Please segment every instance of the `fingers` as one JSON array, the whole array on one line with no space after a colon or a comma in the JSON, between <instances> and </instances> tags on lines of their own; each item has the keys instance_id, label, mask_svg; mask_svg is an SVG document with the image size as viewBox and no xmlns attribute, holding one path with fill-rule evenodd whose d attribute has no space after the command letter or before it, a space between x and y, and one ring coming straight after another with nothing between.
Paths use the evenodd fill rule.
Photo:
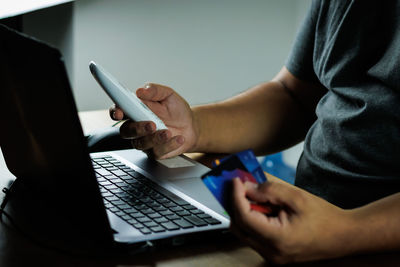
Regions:
<instances>
[{"instance_id":1,"label":"fingers","mask_svg":"<svg viewBox=\"0 0 400 267\"><path fill-rule=\"evenodd\" d=\"M152 83L147 83L143 88L139 88L136 92L137 95L140 99L148 101L162 101L169 97L169 96L173 94L173 90L169 87L163 85Z\"/></svg>"},{"instance_id":2,"label":"fingers","mask_svg":"<svg viewBox=\"0 0 400 267\"><path fill-rule=\"evenodd\" d=\"M122 138L128 139L132 139L132 144L134 148L145 151L147 150L151 150L151 153L147 153L155 158L160 159L166 158L178 155L182 153L180 150L186 139L181 135L171 137L171 132L167 130L156 131L156 127L154 123L149 121L145 122L140 122L126 121L120 128L120 134Z\"/></svg>"},{"instance_id":3,"label":"fingers","mask_svg":"<svg viewBox=\"0 0 400 267\"><path fill-rule=\"evenodd\" d=\"M257 186L248 186L246 192L246 196L250 199L260 203L270 202L272 204L287 207L294 211L298 211L299 208L302 204L304 196L301 190L289 184L277 182L270 181Z\"/></svg>"},{"instance_id":4,"label":"fingers","mask_svg":"<svg viewBox=\"0 0 400 267\"><path fill-rule=\"evenodd\" d=\"M171 133L167 130L162 130L164 131L159 131L149 135L138 138L132 140L133 147L140 150L148 150L158 145L161 145L167 142L170 137Z\"/></svg>"},{"instance_id":5,"label":"fingers","mask_svg":"<svg viewBox=\"0 0 400 267\"><path fill-rule=\"evenodd\" d=\"M154 122L150 121L134 122L129 120L127 121L121 125L120 130L120 134L122 138L127 139L134 139L145 136L150 135L154 133L156 129L156 126Z\"/></svg>"},{"instance_id":6,"label":"fingers","mask_svg":"<svg viewBox=\"0 0 400 267\"><path fill-rule=\"evenodd\" d=\"M115 105L114 105L109 108L109 114L111 118L111 119L116 120L122 120L127 119L127 118L122 110L123 109L121 109Z\"/></svg>"},{"instance_id":7,"label":"fingers","mask_svg":"<svg viewBox=\"0 0 400 267\"><path fill-rule=\"evenodd\" d=\"M158 159L163 159L171 157L176 156L182 153L180 150L184 141L183 136L176 136L171 138L169 137L170 133L162 133L168 131L161 131L160 135L158 132L152 135L136 139L132 141L133 147L137 149L145 151L149 156Z\"/></svg>"},{"instance_id":8,"label":"fingers","mask_svg":"<svg viewBox=\"0 0 400 267\"><path fill-rule=\"evenodd\" d=\"M277 217L269 217L259 212L251 210L250 203L246 196L246 188L239 178L233 179L233 209L234 213L232 217L233 217L233 222L239 227L243 229L255 236L262 236L267 237L270 239L276 239L281 231L283 226L287 223L286 220L287 219L282 213Z\"/></svg>"},{"instance_id":9,"label":"fingers","mask_svg":"<svg viewBox=\"0 0 400 267\"><path fill-rule=\"evenodd\" d=\"M252 225L256 221L264 219L265 215L262 214L251 209L250 203L246 197L246 188L239 178L235 178L233 181L233 192L232 194L234 206L233 205L234 212L233 216L235 221L240 224L246 226ZM258 218L258 216L262 216Z\"/></svg>"},{"instance_id":10,"label":"fingers","mask_svg":"<svg viewBox=\"0 0 400 267\"><path fill-rule=\"evenodd\" d=\"M163 85L152 83L147 83L144 87L137 89L136 93L137 95L141 100L146 102L146 104L150 104L150 106L152 102L160 102L166 99L174 93L173 89L169 87ZM120 120L127 119L127 117L125 116L123 111L118 106L114 105L109 108L109 113L111 118L115 120Z\"/></svg>"},{"instance_id":11,"label":"fingers","mask_svg":"<svg viewBox=\"0 0 400 267\"><path fill-rule=\"evenodd\" d=\"M163 159L172 157L181 154L183 151L180 150L185 141L184 137L180 135L173 137L165 143L163 145L157 146L153 148L153 153L156 158Z\"/></svg>"}]
</instances>

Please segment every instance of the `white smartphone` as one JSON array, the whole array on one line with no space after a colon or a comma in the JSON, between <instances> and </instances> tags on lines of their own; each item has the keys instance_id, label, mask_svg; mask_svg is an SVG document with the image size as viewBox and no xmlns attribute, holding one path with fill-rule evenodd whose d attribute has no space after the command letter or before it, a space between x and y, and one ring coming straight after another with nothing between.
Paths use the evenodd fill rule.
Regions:
<instances>
[{"instance_id":1,"label":"white smartphone","mask_svg":"<svg viewBox=\"0 0 400 267\"><path fill-rule=\"evenodd\" d=\"M120 84L116 78L115 78L103 68L94 62L92 60L89 65L89 68L93 76L106 93L124 112L128 117L135 121L153 121L156 125L157 130L167 129L166 125L163 122L159 117L155 114L137 97L135 93L130 91Z\"/></svg>"}]
</instances>

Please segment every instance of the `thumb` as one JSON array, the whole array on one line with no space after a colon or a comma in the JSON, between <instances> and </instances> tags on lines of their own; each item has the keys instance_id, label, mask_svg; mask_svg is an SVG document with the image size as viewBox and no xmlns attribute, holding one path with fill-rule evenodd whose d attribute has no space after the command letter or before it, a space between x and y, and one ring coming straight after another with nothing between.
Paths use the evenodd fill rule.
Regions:
<instances>
[{"instance_id":1,"label":"thumb","mask_svg":"<svg viewBox=\"0 0 400 267\"><path fill-rule=\"evenodd\" d=\"M150 101L162 101L172 95L174 91L170 88L166 86L158 84L152 83L146 83L144 87L137 89L136 93L138 97L139 98L143 100Z\"/></svg>"}]
</instances>

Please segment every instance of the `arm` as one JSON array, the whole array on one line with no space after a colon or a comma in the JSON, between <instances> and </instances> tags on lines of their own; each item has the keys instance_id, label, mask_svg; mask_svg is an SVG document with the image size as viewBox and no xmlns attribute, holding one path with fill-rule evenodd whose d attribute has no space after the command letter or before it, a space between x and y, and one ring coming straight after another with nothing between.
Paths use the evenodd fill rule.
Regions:
<instances>
[{"instance_id":1,"label":"arm","mask_svg":"<svg viewBox=\"0 0 400 267\"><path fill-rule=\"evenodd\" d=\"M200 138L192 151L208 152L231 153L250 148L261 154L276 152L291 146L303 140L305 135L314 119L314 110L317 102L326 91L322 86L305 82L296 78L284 67L272 81L261 84L225 101L218 103L194 107L193 111Z\"/></svg>"},{"instance_id":2,"label":"arm","mask_svg":"<svg viewBox=\"0 0 400 267\"><path fill-rule=\"evenodd\" d=\"M234 180L234 211L232 223L232 230L266 258L277 263L297 262L333 258L353 254L377 251L400 250L400 233L399 229L400 221L400 193L389 196L362 207L351 210L343 210L312 194L268 175L269 182L259 186L248 184L244 185L238 180ZM268 217L250 209L248 198L258 202L266 202L283 207L277 217Z\"/></svg>"},{"instance_id":3,"label":"arm","mask_svg":"<svg viewBox=\"0 0 400 267\"><path fill-rule=\"evenodd\" d=\"M261 84L239 95L222 102L190 108L186 101L170 88L165 86L154 84L149 84L144 88L139 88L137 94L164 122L168 126L168 130L155 132L155 124L148 122L136 122L128 121L121 128L121 136L134 139L133 144L135 148L150 152L157 158L171 157L186 152L204 152L229 153L249 148L253 149L259 153L275 152L290 146L302 140L314 118L314 109L317 102L326 91L322 86L301 81L294 76L284 67L271 82ZM124 113L119 109L110 109L114 119L122 119Z\"/></svg>"}]
</instances>

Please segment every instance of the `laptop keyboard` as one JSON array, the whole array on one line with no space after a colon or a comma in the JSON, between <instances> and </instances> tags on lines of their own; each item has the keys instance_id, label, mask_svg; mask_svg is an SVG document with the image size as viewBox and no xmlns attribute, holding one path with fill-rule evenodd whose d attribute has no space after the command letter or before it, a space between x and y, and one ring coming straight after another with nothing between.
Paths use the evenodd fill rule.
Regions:
<instances>
[{"instance_id":1,"label":"laptop keyboard","mask_svg":"<svg viewBox=\"0 0 400 267\"><path fill-rule=\"evenodd\" d=\"M160 186L136 171L110 156L105 156L101 157L92 157L92 162L104 201L106 209L110 211L125 221L144 234L158 233L211 225L221 224L221 222L169 191Z\"/></svg>"}]
</instances>

